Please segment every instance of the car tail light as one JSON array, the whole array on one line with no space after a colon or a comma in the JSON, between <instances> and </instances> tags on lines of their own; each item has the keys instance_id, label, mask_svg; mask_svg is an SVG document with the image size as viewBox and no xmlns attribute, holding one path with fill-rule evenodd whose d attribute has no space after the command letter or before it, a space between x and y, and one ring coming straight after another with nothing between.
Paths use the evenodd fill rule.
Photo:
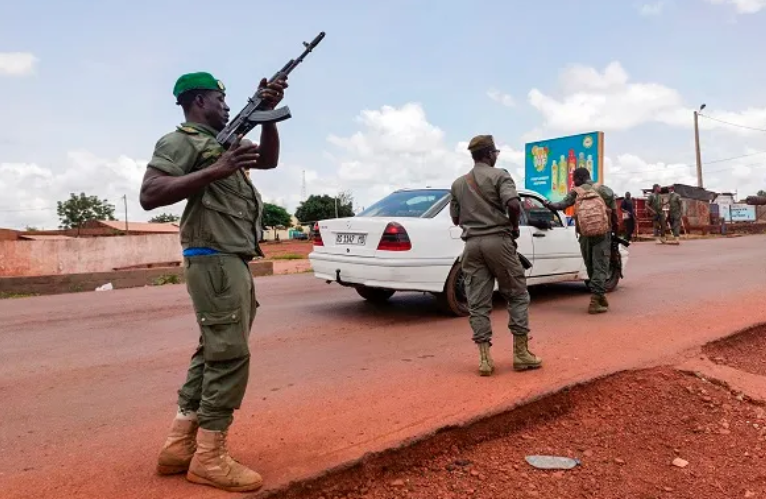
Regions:
<instances>
[{"instance_id":1,"label":"car tail light","mask_svg":"<svg viewBox=\"0 0 766 499\"><path fill-rule=\"evenodd\" d=\"M319 225L317 221L314 225L313 232L313 245L316 246L324 246L321 234L319 229Z\"/></svg>"},{"instance_id":2,"label":"car tail light","mask_svg":"<svg viewBox=\"0 0 766 499\"><path fill-rule=\"evenodd\" d=\"M383 251L407 251L411 249L411 243L408 235L403 226L395 222L391 222L387 226L382 236L377 249Z\"/></svg>"}]
</instances>

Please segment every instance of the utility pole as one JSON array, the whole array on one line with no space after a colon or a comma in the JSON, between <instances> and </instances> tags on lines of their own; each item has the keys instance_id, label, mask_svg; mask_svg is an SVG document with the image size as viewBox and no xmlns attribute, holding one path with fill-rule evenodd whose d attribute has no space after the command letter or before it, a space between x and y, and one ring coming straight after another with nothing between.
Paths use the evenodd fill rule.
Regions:
<instances>
[{"instance_id":1,"label":"utility pole","mask_svg":"<svg viewBox=\"0 0 766 499\"><path fill-rule=\"evenodd\" d=\"M694 111L694 121L695 141L696 157L697 179L698 187L703 188L702 168L701 155L699 136L699 129L698 122L699 112L703 110L707 106L703 103L700 107L699 111Z\"/></svg>"},{"instance_id":2,"label":"utility pole","mask_svg":"<svg viewBox=\"0 0 766 499\"><path fill-rule=\"evenodd\" d=\"M125 220L125 230L127 236L129 230L128 221L127 202L127 196L123 195L124 204Z\"/></svg>"},{"instance_id":3,"label":"utility pole","mask_svg":"<svg viewBox=\"0 0 766 499\"><path fill-rule=\"evenodd\" d=\"M338 197L336 194L335 199L335 218L337 218L339 217L338 212Z\"/></svg>"}]
</instances>

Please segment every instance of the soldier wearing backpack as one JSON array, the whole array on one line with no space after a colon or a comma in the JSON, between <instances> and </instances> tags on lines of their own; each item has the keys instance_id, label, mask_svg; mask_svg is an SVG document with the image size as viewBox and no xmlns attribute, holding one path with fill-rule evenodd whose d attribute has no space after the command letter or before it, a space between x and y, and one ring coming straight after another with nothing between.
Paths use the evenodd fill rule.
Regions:
<instances>
[{"instance_id":1,"label":"soldier wearing backpack","mask_svg":"<svg viewBox=\"0 0 766 499\"><path fill-rule=\"evenodd\" d=\"M592 295L588 311L591 314L608 312L608 302L605 295L606 282L609 277L612 233L616 234L619 228L615 195L611 189L605 186L594 186L587 168L576 168L573 173L573 181L574 187L562 201L557 203L546 202L546 207L556 211L575 206L576 229L579 235L581 251L588 273Z\"/></svg>"}]
</instances>

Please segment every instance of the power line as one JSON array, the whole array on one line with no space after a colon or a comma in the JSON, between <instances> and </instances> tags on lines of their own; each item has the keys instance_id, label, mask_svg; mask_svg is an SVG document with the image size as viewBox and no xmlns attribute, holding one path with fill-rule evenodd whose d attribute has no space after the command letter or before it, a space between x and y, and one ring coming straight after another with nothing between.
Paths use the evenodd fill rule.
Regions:
<instances>
[{"instance_id":1,"label":"power line","mask_svg":"<svg viewBox=\"0 0 766 499\"><path fill-rule=\"evenodd\" d=\"M763 129L744 125L733 123L719 119L704 115L700 113L699 116L715 121L732 126L740 128L746 129L763 132L766 132L766 129Z\"/></svg>"},{"instance_id":2,"label":"power line","mask_svg":"<svg viewBox=\"0 0 766 499\"><path fill-rule=\"evenodd\" d=\"M758 152L739 156L711 161L703 163L703 165L708 165L717 163L722 162L748 157L762 154L766 154L766 151L761 151L763 152Z\"/></svg>"}]
</instances>

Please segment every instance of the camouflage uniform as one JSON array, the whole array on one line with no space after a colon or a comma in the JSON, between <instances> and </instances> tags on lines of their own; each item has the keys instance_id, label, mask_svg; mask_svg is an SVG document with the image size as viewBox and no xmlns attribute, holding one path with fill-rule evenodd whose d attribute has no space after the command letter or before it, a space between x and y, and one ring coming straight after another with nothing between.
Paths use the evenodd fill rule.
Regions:
<instances>
[{"instance_id":1,"label":"camouflage uniform","mask_svg":"<svg viewBox=\"0 0 766 499\"><path fill-rule=\"evenodd\" d=\"M527 351L527 341L529 330L528 311L530 299L526 284L525 271L517 255L517 245L512 234L513 228L505 207L510 200L519 198L515 184L508 172L477 161L469 174L473 174L476 184L481 194L473 190L465 176L460 177L452 183L450 211L452 217L458 219L463 232L461 237L465 242L461 263L470 315L469 322L473 331L473 340L487 356L492 337L492 330L490 318L495 280L497 280L500 294L507 300L509 319L508 326L514 338L514 368L518 370L539 367L541 361ZM469 150L494 147L492 136L477 136L469 143ZM492 361L488 358L489 370L485 374L491 373Z\"/></svg>"},{"instance_id":2,"label":"camouflage uniform","mask_svg":"<svg viewBox=\"0 0 766 499\"><path fill-rule=\"evenodd\" d=\"M661 195L658 193L651 193L647 199L647 206L651 207L654 211L653 220L654 235L658 243L665 243L665 227L666 223Z\"/></svg>"},{"instance_id":3,"label":"camouflage uniform","mask_svg":"<svg viewBox=\"0 0 766 499\"><path fill-rule=\"evenodd\" d=\"M579 237L579 243L589 278L589 285L594 298L591 302L590 312L604 312L609 307L605 296L606 290L606 283L609 278L610 270L611 246L611 231L602 236ZM581 185L582 189L586 191L595 189L605 202L608 209L613 213L617 210L615 195L609 187L602 185L596 186L589 180ZM561 202L551 203L549 207L556 210L562 210L576 204L577 193L575 190L571 190Z\"/></svg>"},{"instance_id":4,"label":"camouflage uniform","mask_svg":"<svg viewBox=\"0 0 766 499\"><path fill-rule=\"evenodd\" d=\"M669 214L670 222L674 239L672 244L679 244L679 239L682 219L683 206L681 196L675 192L671 192L669 196Z\"/></svg>"}]
</instances>

